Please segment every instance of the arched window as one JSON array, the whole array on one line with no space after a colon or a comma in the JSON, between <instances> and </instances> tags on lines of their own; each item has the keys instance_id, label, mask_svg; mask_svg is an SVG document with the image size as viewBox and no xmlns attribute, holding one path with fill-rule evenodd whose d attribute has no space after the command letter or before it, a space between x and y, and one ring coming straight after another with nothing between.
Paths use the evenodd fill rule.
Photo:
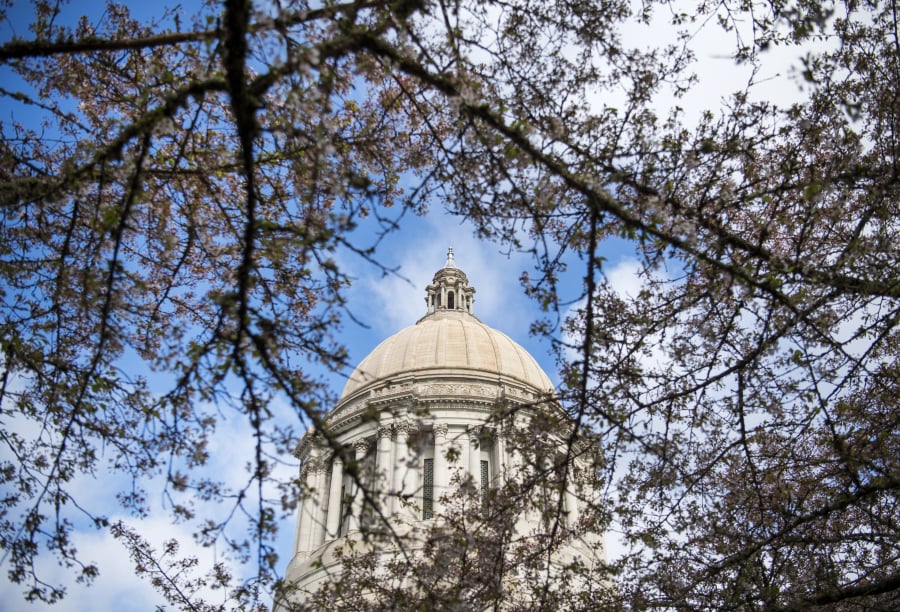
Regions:
<instances>
[{"instance_id":1,"label":"arched window","mask_svg":"<svg viewBox=\"0 0 900 612\"><path fill-rule=\"evenodd\" d=\"M451 290L451 292L448 292L448 309L454 309L454 294Z\"/></svg>"}]
</instances>

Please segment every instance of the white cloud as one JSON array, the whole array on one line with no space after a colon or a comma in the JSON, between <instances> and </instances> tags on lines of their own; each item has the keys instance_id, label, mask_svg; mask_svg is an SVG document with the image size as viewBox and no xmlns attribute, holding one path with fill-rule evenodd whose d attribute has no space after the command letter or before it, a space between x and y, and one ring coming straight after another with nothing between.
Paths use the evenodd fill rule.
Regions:
<instances>
[{"instance_id":1,"label":"white cloud","mask_svg":"<svg viewBox=\"0 0 900 612\"><path fill-rule=\"evenodd\" d=\"M766 101L784 108L807 97L796 77L803 58L811 51L821 51L837 44L837 37L824 40L810 40L804 46L782 45L770 45L767 50L759 52L757 66L747 62L738 65L732 57L740 45L751 44L755 34L751 20L732 22L733 29L726 31L716 22L718 17L729 18L721 8L720 13L694 23L687 22L680 28L688 36L687 45L695 58L688 71L697 74L698 82L680 98L663 95L656 96L654 107L659 115L664 116L676 106L683 110L686 125L696 125L705 110L716 110L736 93L749 89L749 99L757 101ZM620 29L623 44L639 47L639 41L648 41L645 51L669 44L679 46L678 30L671 25L672 14L696 14L696 4L685 0L678 0L667 7L657 7L649 24L643 24L634 19L625 20ZM616 101L616 90L609 90L594 98L598 107L604 103L614 105L624 103L624 92ZM638 15L642 10L642 3L634 3L633 12Z\"/></svg>"},{"instance_id":2,"label":"white cloud","mask_svg":"<svg viewBox=\"0 0 900 612\"><path fill-rule=\"evenodd\" d=\"M84 559L97 565L101 572L91 585L77 584L73 578L73 570L61 566L47 553L38 558L37 568L42 578L52 584L66 584L66 597L50 609L61 612L73 612L106 610L143 612L165 604L164 598L155 590L146 578L142 579L135 576L134 565L125 547L107 531L81 531L74 534L73 543ZM210 568L214 562L215 550L195 545L188 530L180 525L173 525L167 517L158 516L140 520L118 516L110 518L112 522L122 520L134 527L159 552L166 540L174 539L179 542L181 554L198 556L201 568ZM0 610L23 610L23 586L0 580ZM225 597L221 591L207 590L197 594L210 602L221 602ZM28 609L39 609L40 604L35 604Z\"/></svg>"},{"instance_id":3,"label":"white cloud","mask_svg":"<svg viewBox=\"0 0 900 612\"><path fill-rule=\"evenodd\" d=\"M606 273L607 281L609 285L618 295L622 299L633 299L638 296L645 283L641 276L642 267L638 261L632 258L625 258Z\"/></svg>"}]
</instances>

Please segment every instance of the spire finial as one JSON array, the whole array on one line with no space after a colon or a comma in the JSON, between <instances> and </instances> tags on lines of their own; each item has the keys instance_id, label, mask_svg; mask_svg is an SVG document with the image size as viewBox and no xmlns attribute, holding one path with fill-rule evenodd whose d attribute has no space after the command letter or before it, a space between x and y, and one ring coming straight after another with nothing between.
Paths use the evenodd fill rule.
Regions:
<instances>
[{"instance_id":1,"label":"spire finial","mask_svg":"<svg viewBox=\"0 0 900 612\"><path fill-rule=\"evenodd\" d=\"M443 267L446 268L457 268L454 260L453 247L449 246L448 248L447 259Z\"/></svg>"}]
</instances>

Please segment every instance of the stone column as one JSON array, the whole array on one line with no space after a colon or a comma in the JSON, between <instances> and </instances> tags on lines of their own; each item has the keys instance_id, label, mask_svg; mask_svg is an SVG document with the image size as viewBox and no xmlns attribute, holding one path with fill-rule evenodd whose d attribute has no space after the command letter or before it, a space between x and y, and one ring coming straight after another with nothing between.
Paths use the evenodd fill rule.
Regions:
<instances>
[{"instance_id":1,"label":"stone column","mask_svg":"<svg viewBox=\"0 0 900 612\"><path fill-rule=\"evenodd\" d=\"M450 482L449 473L449 468L446 456L448 448L448 442L447 437L448 431L448 427L446 423L436 423L433 428L435 445L434 446L433 481L434 511L435 517L443 511L443 505L440 497L448 491Z\"/></svg>"},{"instance_id":2,"label":"stone column","mask_svg":"<svg viewBox=\"0 0 900 612\"><path fill-rule=\"evenodd\" d=\"M498 484L501 485L506 483L508 457L507 456L506 431L501 427L496 430L494 442L495 453L496 457L496 473L498 476Z\"/></svg>"},{"instance_id":3,"label":"stone column","mask_svg":"<svg viewBox=\"0 0 900 612\"><path fill-rule=\"evenodd\" d=\"M459 459L459 469L461 472L458 476L463 479L465 475L471 473L470 465L469 438L469 433L468 429L464 429L456 438L456 442Z\"/></svg>"},{"instance_id":4,"label":"stone column","mask_svg":"<svg viewBox=\"0 0 900 612\"><path fill-rule=\"evenodd\" d=\"M300 508L298 514L298 524L297 535L295 543L295 551L298 553L308 553L309 549L309 541L312 524L312 514L313 496L312 491L314 486L310 458L309 456L302 467L301 476L302 483Z\"/></svg>"},{"instance_id":5,"label":"stone column","mask_svg":"<svg viewBox=\"0 0 900 612\"><path fill-rule=\"evenodd\" d=\"M479 431L477 427L473 427L469 429L469 467L476 489L480 492L482 484L481 481L481 454L479 444Z\"/></svg>"},{"instance_id":6,"label":"stone column","mask_svg":"<svg viewBox=\"0 0 900 612\"><path fill-rule=\"evenodd\" d=\"M316 471L315 500L311 538L310 551L314 550L323 543L324 539L325 525L327 518L326 492L327 476L325 463L321 457L316 461L315 469Z\"/></svg>"},{"instance_id":7,"label":"stone column","mask_svg":"<svg viewBox=\"0 0 900 612\"><path fill-rule=\"evenodd\" d=\"M359 482L354 482L352 486L353 490L349 527L348 531L360 530L364 496ZM369 448L369 441L365 439L359 439L354 444L355 456L358 478L361 482L364 478L364 472L363 465L366 454Z\"/></svg>"},{"instance_id":8,"label":"stone column","mask_svg":"<svg viewBox=\"0 0 900 612\"><path fill-rule=\"evenodd\" d=\"M504 443L504 448L506 456L506 464L507 478L515 479L521 482L522 478L522 473L523 459L520 449L516 448L515 444L520 442L520 437L514 435L517 430L515 421L511 421L507 430Z\"/></svg>"},{"instance_id":9,"label":"stone column","mask_svg":"<svg viewBox=\"0 0 900 612\"><path fill-rule=\"evenodd\" d=\"M403 508L403 504L409 504L415 501L414 497L417 493L418 483L418 473L416 468L417 454L410 444L411 438L417 433L409 421L402 421L395 424L396 441L395 446L395 456L394 487L398 494L393 508L395 513L401 513L408 517L415 517L415 513L412 507Z\"/></svg>"},{"instance_id":10,"label":"stone column","mask_svg":"<svg viewBox=\"0 0 900 612\"><path fill-rule=\"evenodd\" d=\"M377 429L376 483L376 487L381 505L380 510L386 515L391 515L391 503L394 486L394 467L391 456L393 444L392 436L393 430L389 423L385 422Z\"/></svg>"},{"instance_id":11,"label":"stone column","mask_svg":"<svg viewBox=\"0 0 900 612\"><path fill-rule=\"evenodd\" d=\"M394 424L394 459L392 485L392 490L395 494L392 499L391 510L391 514L398 514L401 510L401 497L404 491L404 486L407 480L408 465L407 467L408 457L407 437L409 430L409 424L405 421L401 421Z\"/></svg>"},{"instance_id":12,"label":"stone column","mask_svg":"<svg viewBox=\"0 0 900 612\"><path fill-rule=\"evenodd\" d=\"M577 520L578 516L578 502L575 490L577 485L573 466L570 466L567 474L565 495L566 523L569 527L573 526Z\"/></svg>"},{"instance_id":13,"label":"stone column","mask_svg":"<svg viewBox=\"0 0 900 612\"><path fill-rule=\"evenodd\" d=\"M327 540L333 540L337 538L339 533L341 518L341 493L343 477L343 461L339 456L335 455L332 464L332 472L327 511L326 536Z\"/></svg>"}]
</instances>

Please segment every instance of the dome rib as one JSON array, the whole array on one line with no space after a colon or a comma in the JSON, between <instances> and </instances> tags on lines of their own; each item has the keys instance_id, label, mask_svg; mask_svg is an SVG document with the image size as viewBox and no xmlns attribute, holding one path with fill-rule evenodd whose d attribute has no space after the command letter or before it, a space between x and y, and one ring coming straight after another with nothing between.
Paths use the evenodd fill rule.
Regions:
<instances>
[{"instance_id":1,"label":"dome rib","mask_svg":"<svg viewBox=\"0 0 900 612\"><path fill-rule=\"evenodd\" d=\"M517 352L520 367L523 373L523 377L527 378L529 373L527 365L522 358L522 354Z\"/></svg>"},{"instance_id":2,"label":"dome rib","mask_svg":"<svg viewBox=\"0 0 900 612\"><path fill-rule=\"evenodd\" d=\"M472 363L476 360L477 356L474 352L474 343L478 341L472 337L474 330L470 330L466 325L462 325L462 329L465 341L466 357L467 363Z\"/></svg>"},{"instance_id":3,"label":"dome rib","mask_svg":"<svg viewBox=\"0 0 900 612\"><path fill-rule=\"evenodd\" d=\"M488 338L494 358L494 362L499 365L498 369L501 369L502 367L501 351L498 350L496 339L493 334L487 334Z\"/></svg>"}]
</instances>

